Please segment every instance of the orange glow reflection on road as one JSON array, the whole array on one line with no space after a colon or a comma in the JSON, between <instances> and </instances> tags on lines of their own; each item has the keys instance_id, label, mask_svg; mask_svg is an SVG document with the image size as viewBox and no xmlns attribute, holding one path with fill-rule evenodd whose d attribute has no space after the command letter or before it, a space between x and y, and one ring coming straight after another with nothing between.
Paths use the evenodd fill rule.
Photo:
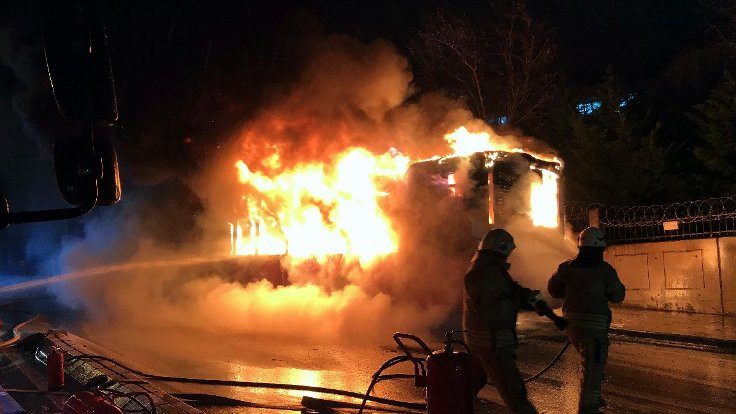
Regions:
<instances>
[{"instance_id":1,"label":"orange glow reflection on road","mask_svg":"<svg viewBox=\"0 0 736 414\"><path fill-rule=\"evenodd\" d=\"M282 384L289 384L303 386L320 387L351 391L353 387L364 387L364 384L344 384L344 373L319 370L313 370L288 367L274 367L268 368L238 365L232 362L230 378L236 381ZM253 394L262 395L268 395L279 394L284 396L300 398L306 396L317 398L324 394L318 392L310 391L249 387L247 388L235 388L234 393L238 396L247 400L249 395ZM349 400L349 397L330 393L329 398L335 400Z\"/></svg>"}]
</instances>

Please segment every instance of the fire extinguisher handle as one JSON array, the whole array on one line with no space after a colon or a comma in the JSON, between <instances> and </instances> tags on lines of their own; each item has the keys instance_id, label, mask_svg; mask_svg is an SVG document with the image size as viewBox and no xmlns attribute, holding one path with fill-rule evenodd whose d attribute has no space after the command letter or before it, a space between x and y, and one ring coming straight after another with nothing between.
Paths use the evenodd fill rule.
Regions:
<instances>
[{"instance_id":1,"label":"fire extinguisher handle","mask_svg":"<svg viewBox=\"0 0 736 414\"><path fill-rule=\"evenodd\" d=\"M473 354L472 353L466 343L462 340L453 339L452 342L452 343L456 344L461 345L466 352L466 353L471 354Z\"/></svg>"},{"instance_id":2,"label":"fire extinguisher handle","mask_svg":"<svg viewBox=\"0 0 736 414\"><path fill-rule=\"evenodd\" d=\"M393 336L394 340L402 351L408 356L413 359L425 359L415 357L404 343L402 339L410 340L418 344L427 355L430 355L432 352L428 345L418 337L414 335L409 334L400 332L396 332Z\"/></svg>"}]
</instances>

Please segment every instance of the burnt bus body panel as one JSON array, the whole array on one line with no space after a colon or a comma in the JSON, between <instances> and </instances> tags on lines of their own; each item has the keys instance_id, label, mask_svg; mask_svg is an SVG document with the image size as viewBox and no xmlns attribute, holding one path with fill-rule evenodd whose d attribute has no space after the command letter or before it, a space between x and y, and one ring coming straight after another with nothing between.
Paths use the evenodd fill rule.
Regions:
<instances>
[{"instance_id":1,"label":"burnt bus body panel","mask_svg":"<svg viewBox=\"0 0 736 414\"><path fill-rule=\"evenodd\" d=\"M407 174L411 197L419 203L425 202L428 198L454 197L460 199L459 207L463 213L473 216L473 221L479 224L473 233L481 234L491 226L503 226L513 217L525 213L529 207L528 197L524 198L529 191L527 175L531 173L541 176L541 170L548 170L561 177L562 166L560 162L544 160L523 152L489 151L476 153L466 157L450 157L430 159L412 164ZM558 211L563 211L558 205Z\"/></svg>"}]
</instances>

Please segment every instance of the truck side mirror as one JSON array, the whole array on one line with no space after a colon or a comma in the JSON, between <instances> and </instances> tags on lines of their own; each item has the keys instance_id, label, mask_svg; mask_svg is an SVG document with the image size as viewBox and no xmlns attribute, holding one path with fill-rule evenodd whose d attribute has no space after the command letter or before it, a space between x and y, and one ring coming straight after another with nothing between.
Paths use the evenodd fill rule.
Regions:
<instances>
[{"instance_id":1,"label":"truck side mirror","mask_svg":"<svg viewBox=\"0 0 736 414\"><path fill-rule=\"evenodd\" d=\"M104 135L98 137L93 129L115 122L118 116L113 77L105 30L96 2L89 0L69 0L63 1L43 0L40 7L43 23L43 43L49 77L54 98L60 111L81 134L57 139L54 145L54 161L58 186L64 199L77 207L28 211L10 212L8 201L0 193L0 229L12 224L70 219L82 216L92 210L95 205L113 205L121 199L121 187L116 153L108 136Z\"/></svg>"},{"instance_id":2,"label":"truck side mirror","mask_svg":"<svg viewBox=\"0 0 736 414\"><path fill-rule=\"evenodd\" d=\"M71 204L80 205L96 198L96 205L102 205L106 206L115 204L121 199L121 186L116 152L109 137L103 134L93 138L94 148L90 148L89 138L80 136L68 136L57 139L54 144L54 161L58 187L64 199Z\"/></svg>"},{"instance_id":3,"label":"truck side mirror","mask_svg":"<svg viewBox=\"0 0 736 414\"><path fill-rule=\"evenodd\" d=\"M54 143L54 163L58 187L64 199L71 204L80 205L95 199L97 195L97 179L101 177L102 171L101 159L90 150L91 143L87 137L74 135L57 138Z\"/></svg>"},{"instance_id":4,"label":"truck side mirror","mask_svg":"<svg viewBox=\"0 0 736 414\"><path fill-rule=\"evenodd\" d=\"M61 113L69 120L92 122L114 122L118 116L113 79L105 31L94 2L44 1L42 6L44 51L54 97Z\"/></svg>"}]
</instances>

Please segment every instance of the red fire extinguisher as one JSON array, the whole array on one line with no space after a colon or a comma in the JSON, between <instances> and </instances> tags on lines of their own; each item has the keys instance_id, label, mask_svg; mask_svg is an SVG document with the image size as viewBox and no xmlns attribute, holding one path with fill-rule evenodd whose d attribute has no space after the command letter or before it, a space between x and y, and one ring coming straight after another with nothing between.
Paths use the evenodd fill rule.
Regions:
<instances>
[{"instance_id":1,"label":"red fire extinguisher","mask_svg":"<svg viewBox=\"0 0 736 414\"><path fill-rule=\"evenodd\" d=\"M56 391L61 390L64 386L64 355L58 347L52 347L47 357L47 367L48 391Z\"/></svg>"},{"instance_id":2,"label":"red fire extinguisher","mask_svg":"<svg viewBox=\"0 0 736 414\"><path fill-rule=\"evenodd\" d=\"M363 400L358 413L362 413L372 390L378 382L387 379L414 378L416 387L426 387L427 414L472 414L474 410L474 403L475 395L473 387L471 355L466 345L461 341L453 339L454 330L446 333L446 339L443 350L432 352L426 343L416 336L408 333L397 332L392 336L399 348L405 354L393 357L384 363L374 375ZM391 367L404 362L411 362L414 366L414 375L404 374L382 375L383 372ZM404 340L413 341L427 355L426 359L415 356L411 348L405 345ZM460 352L453 349L455 343L463 345L467 352Z\"/></svg>"},{"instance_id":3,"label":"red fire extinguisher","mask_svg":"<svg viewBox=\"0 0 736 414\"><path fill-rule=\"evenodd\" d=\"M474 410L474 397L471 373L471 355L467 352L453 350L453 343L461 343L453 339L454 332L447 332L444 348L430 354L426 359L427 377L427 386L426 393L428 414L472 414Z\"/></svg>"}]
</instances>

